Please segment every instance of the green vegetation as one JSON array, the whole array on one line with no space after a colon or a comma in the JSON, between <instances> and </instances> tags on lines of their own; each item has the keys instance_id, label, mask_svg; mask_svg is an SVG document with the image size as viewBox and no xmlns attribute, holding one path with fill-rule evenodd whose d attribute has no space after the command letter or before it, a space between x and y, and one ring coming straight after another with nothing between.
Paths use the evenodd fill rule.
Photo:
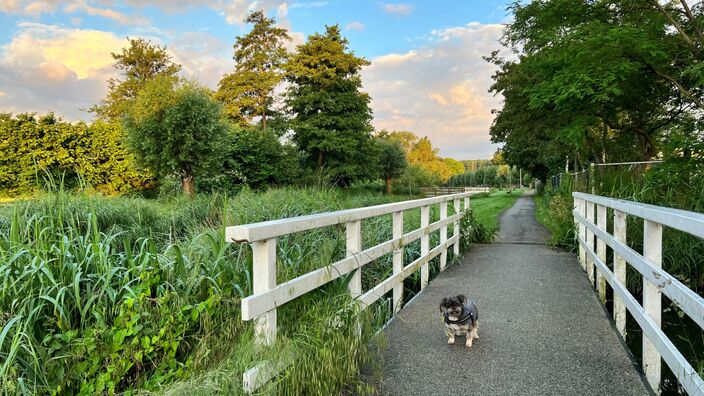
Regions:
<instances>
[{"instance_id":1,"label":"green vegetation","mask_svg":"<svg viewBox=\"0 0 704 396\"><path fill-rule=\"evenodd\" d=\"M3 275L0 291L0 357L0 390L10 394L60 393L109 394L133 390L238 394L241 390L241 374L262 360L281 356L279 349L256 352L252 345L252 324L240 321L239 304L241 297L251 294L251 252L246 246L225 243L223 226L389 202L411 198L336 189L272 189L262 194L247 190L229 198L216 195L148 200L141 198L107 198L58 192L0 207L0 271ZM280 348L288 348L297 356L297 364L289 367L279 381L268 385L268 391L285 389L308 394L326 394L363 391L366 385L357 382L358 366L370 360L368 345L375 331L388 319L387 303L383 301L362 314L363 334L359 338L353 324L358 307L349 299L344 278L279 309ZM283 282L345 256L344 226L327 228L278 238L278 282ZM363 222L364 247L391 239L391 217L384 216ZM392 258L388 255L363 269L363 286L366 290L390 274ZM404 218L407 232L420 226L420 210L411 210ZM420 245L418 240L405 249L406 264L420 256ZM408 298L419 290L419 275L412 276L406 284ZM432 264L432 275L439 273L437 259ZM332 317L340 317L335 328L330 325ZM439 237L435 232L430 242L437 245ZM309 381L313 372L317 381ZM432 218L440 217L435 209Z\"/></svg>"}]
</instances>

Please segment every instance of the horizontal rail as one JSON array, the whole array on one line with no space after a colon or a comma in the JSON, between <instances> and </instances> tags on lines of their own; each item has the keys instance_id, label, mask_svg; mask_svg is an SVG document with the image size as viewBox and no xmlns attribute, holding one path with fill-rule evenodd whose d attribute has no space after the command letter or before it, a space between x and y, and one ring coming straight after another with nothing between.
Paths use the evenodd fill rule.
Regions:
<instances>
[{"instance_id":1,"label":"horizontal rail","mask_svg":"<svg viewBox=\"0 0 704 396\"><path fill-rule=\"evenodd\" d=\"M596 226L583 217L575 210L573 213L574 217L591 232L603 241L640 273L643 277L663 291L670 299L674 303L696 322L700 327L704 328L704 299L685 285L664 270L653 265L638 253L626 245L619 242L609 234Z\"/></svg>"},{"instance_id":2,"label":"horizontal rail","mask_svg":"<svg viewBox=\"0 0 704 396\"><path fill-rule=\"evenodd\" d=\"M638 203L619 199L609 198L590 194L575 192L572 197L621 211L622 212L664 225L674 229L680 230L704 239L704 214L682 210L662 207L648 204Z\"/></svg>"},{"instance_id":3,"label":"horizontal rail","mask_svg":"<svg viewBox=\"0 0 704 396\"><path fill-rule=\"evenodd\" d=\"M422 265L427 263L434 258L441 254L442 251L456 242L459 241L459 235L455 235L449 239L444 243L439 245L433 249L424 257L419 258L403 268L402 272L391 276L380 283L379 284L362 295L359 300L362 307L364 308L368 307L393 289L393 287L401 283Z\"/></svg>"},{"instance_id":4,"label":"horizontal rail","mask_svg":"<svg viewBox=\"0 0 704 396\"><path fill-rule=\"evenodd\" d=\"M462 214L456 214L433 223L425 229L418 229L403 235L403 237L390 240L340 260L325 267L310 272L280 284L270 290L244 298L241 303L242 309L242 320L252 320L263 313L275 308L320 287L365 265L387 254L400 247L405 246L418 239L424 234L429 234L460 219Z\"/></svg>"},{"instance_id":5,"label":"horizontal rail","mask_svg":"<svg viewBox=\"0 0 704 396\"><path fill-rule=\"evenodd\" d=\"M704 382L697 372L664 333L646 313L644 309L625 287L616 278L607 266L588 245L586 241L578 237L579 242L587 252L593 262L617 295L621 298L628 310L639 325L643 332L661 355L681 384L690 395L704 395Z\"/></svg>"},{"instance_id":6,"label":"horizontal rail","mask_svg":"<svg viewBox=\"0 0 704 396\"><path fill-rule=\"evenodd\" d=\"M461 198L469 197L479 193L473 190L472 192L399 202L367 207L337 211L262 222L245 225L230 226L226 228L226 242L254 242L277 237L283 235L306 231L327 226L335 225L368 218L421 207Z\"/></svg>"}]
</instances>

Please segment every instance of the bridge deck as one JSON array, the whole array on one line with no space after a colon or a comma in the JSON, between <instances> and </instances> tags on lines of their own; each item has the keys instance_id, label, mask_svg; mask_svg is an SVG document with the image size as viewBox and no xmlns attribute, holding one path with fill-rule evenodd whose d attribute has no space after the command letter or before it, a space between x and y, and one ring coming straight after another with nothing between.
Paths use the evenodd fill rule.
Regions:
<instances>
[{"instance_id":1,"label":"bridge deck","mask_svg":"<svg viewBox=\"0 0 704 396\"><path fill-rule=\"evenodd\" d=\"M523 197L501 217L501 233L495 244L474 246L461 264L452 266L439 276L410 304L402 310L386 330L388 346L384 353L384 367L380 393L386 395L439 395L472 394L483 395L642 395L650 392L590 286L574 255L536 244L545 240L547 233L533 218L534 206L531 197ZM476 301L479 308L479 337L471 350L465 349L462 337L454 345L447 345L437 304L443 296L464 293Z\"/></svg>"}]
</instances>

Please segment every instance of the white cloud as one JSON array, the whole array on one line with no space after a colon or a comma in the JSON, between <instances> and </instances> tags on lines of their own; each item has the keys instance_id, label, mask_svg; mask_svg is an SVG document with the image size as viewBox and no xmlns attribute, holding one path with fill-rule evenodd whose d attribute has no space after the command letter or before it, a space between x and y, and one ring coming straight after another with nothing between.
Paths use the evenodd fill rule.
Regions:
<instances>
[{"instance_id":1,"label":"white cloud","mask_svg":"<svg viewBox=\"0 0 704 396\"><path fill-rule=\"evenodd\" d=\"M410 15L413 11L414 7L409 4L399 3L395 4L391 3L385 3L382 7L386 13L393 14L400 16L405 16Z\"/></svg>"},{"instance_id":2,"label":"white cloud","mask_svg":"<svg viewBox=\"0 0 704 396\"><path fill-rule=\"evenodd\" d=\"M493 117L491 110L500 106L500 100L488 93L494 66L481 59L500 47L498 41L503 31L503 25L487 25L471 23L466 25L432 32L429 43L423 47L401 54L389 54L372 59L372 64L363 70L362 75L365 90L371 95L374 114L374 124L377 129L408 130L420 136L428 136L436 147L440 148L440 155L461 159L488 157L497 149L490 144L489 130Z\"/></svg>"},{"instance_id":3,"label":"white cloud","mask_svg":"<svg viewBox=\"0 0 704 396\"><path fill-rule=\"evenodd\" d=\"M291 8L302 8L306 9L311 8L319 8L324 7L328 5L328 1L315 1L311 2L296 2L292 4L291 3Z\"/></svg>"},{"instance_id":4,"label":"white cloud","mask_svg":"<svg viewBox=\"0 0 704 396\"><path fill-rule=\"evenodd\" d=\"M360 31L364 30L366 26L362 23L357 21L353 21L346 24L345 29L346 30Z\"/></svg>"},{"instance_id":5,"label":"white cloud","mask_svg":"<svg viewBox=\"0 0 704 396\"><path fill-rule=\"evenodd\" d=\"M98 16L112 20L123 25L147 25L150 23L149 19L139 15L130 15L110 9L93 7L83 2L75 2L77 3L70 4L64 7L63 11L70 14L78 12L83 12L92 16Z\"/></svg>"}]
</instances>

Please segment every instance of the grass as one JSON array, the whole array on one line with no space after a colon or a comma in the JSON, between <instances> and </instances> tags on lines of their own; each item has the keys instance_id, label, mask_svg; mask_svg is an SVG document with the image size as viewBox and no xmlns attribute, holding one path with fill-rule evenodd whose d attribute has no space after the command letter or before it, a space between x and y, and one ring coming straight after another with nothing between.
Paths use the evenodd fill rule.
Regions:
<instances>
[{"instance_id":1,"label":"grass","mask_svg":"<svg viewBox=\"0 0 704 396\"><path fill-rule=\"evenodd\" d=\"M235 196L199 196L193 200L179 197L160 200L74 195L58 192L0 207L0 394L109 394L127 392L186 394L239 394L242 372L264 360L277 359L283 347L291 349L298 359L278 380L267 385L263 392L293 391L300 394L364 393L372 390L356 379L360 365L375 361L367 348L377 330L390 316L386 298L361 314L361 338L354 323L359 316L357 305L348 296L344 278L289 303L278 310L279 343L272 349L254 349L252 341L252 323L240 321L239 308L241 297L251 294L252 257L248 246L224 243L224 226L384 203L413 198L331 189L273 189L261 194L245 190ZM277 240L278 282L282 282L338 260L345 255L344 226L334 226L282 237ZM369 247L391 238L391 215L362 221L363 247ZM386 256L364 267L363 288L367 290L391 273L391 256ZM420 226L420 209L405 212L404 227L408 232ZM420 256L420 244L417 240L404 250L406 264ZM407 299L420 289L417 272L405 281ZM476 210L487 215L488 199L476 198ZM438 258L431 262L431 278L438 273ZM431 234L431 247L438 243L438 232ZM440 218L436 207L432 210L432 220Z\"/></svg>"}]
</instances>

